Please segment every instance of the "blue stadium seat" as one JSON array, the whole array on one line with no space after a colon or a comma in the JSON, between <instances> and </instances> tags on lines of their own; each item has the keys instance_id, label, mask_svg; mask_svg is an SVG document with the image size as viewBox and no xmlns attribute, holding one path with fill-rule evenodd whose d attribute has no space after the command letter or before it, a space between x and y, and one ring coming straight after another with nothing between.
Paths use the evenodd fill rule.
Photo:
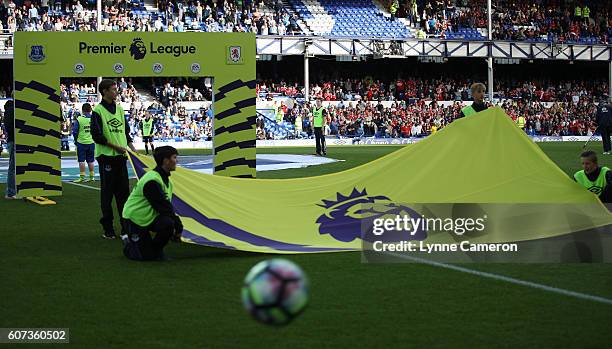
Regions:
<instances>
[{"instance_id":1,"label":"blue stadium seat","mask_svg":"<svg viewBox=\"0 0 612 349\"><path fill-rule=\"evenodd\" d=\"M319 18L315 27L324 29L314 29L316 35L327 34L325 31L334 36L358 36L369 37L377 35L383 35L403 37L412 37L410 30L399 21L391 22L389 18L384 17L382 12L377 8L371 0L349 0L340 2L329 0L319 0L319 4L323 7L323 12L312 14L306 4L299 0L289 0L288 2L299 15L309 23L309 20ZM333 23L329 29L325 28L326 21L323 16L331 16Z\"/></svg>"}]
</instances>

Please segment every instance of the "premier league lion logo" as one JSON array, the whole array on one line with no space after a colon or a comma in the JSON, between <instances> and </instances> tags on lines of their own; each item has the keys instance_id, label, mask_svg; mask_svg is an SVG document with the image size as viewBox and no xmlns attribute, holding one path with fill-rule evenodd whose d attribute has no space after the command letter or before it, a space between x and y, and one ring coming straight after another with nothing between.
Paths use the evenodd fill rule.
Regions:
<instances>
[{"instance_id":1,"label":"premier league lion logo","mask_svg":"<svg viewBox=\"0 0 612 349\"><path fill-rule=\"evenodd\" d=\"M338 192L335 201L331 200L322 200L324 203L317 205L326 209L326 212L317 219L320 234L328 234L338 241L349 242L362 237L362 230L367 232L362 238L367 241L377 240L394 241L406 240L410 239L415 240L421 240L426 238L426 231L418 230L412 237L408 237L404 234L392 234L385 236L374 236L368 226L377 218L386 218L398 215L406 215L413 218L419 218L422 216L407 206L397 204L385 196L369 196L365 188L361 192L355 188L347 197Z\"/></svg>"},{"instance_id":2,"label":"premier league lion logo","mask_svg":"<svg viewBox=\"0 0 612 349\"><path fill-rule=\"evenodd\" d=\"M139 60L144 58L146 54L146 47L144 43L141 38L134 38L132 43L130 47L130 54L135 60Z\"/></svg>"}]
</instances>

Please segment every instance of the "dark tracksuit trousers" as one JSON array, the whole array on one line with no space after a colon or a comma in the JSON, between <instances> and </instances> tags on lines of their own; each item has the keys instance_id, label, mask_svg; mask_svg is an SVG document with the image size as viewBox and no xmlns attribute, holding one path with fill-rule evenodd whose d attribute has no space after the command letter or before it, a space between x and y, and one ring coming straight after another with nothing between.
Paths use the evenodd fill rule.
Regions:
<instances>
[{"instance_id":1,"label":"dark tracksuit trousers","mask_svg":"<svg viewBox=\"0 0 612 349\"><path fill-rule=\"evenodd\" d=\"M322 151L325 154L326 150L325 138L323 134L323 128L321 127L314 127L314 131L316 144L316 153L320 155L321 155Z\"/></svg>"},{"instance_id":2,"label":"dark tracksuit trousers","mask_svg":"<svg viewBox=\"0 0 612 349\"><path fill-rule=\"evenodd\" d=\"M598 128L600 133L602 137L604 152L610 152L612 149L610 138L610 134L612 133L612 106L605 103L599 103L595 117Z\"/></svg>"},{"instance_id":3,"label":"dark tracksuit trousers","mask_svg":"<svg viewBox=\"0 0 612 349\"><path fill-rule=\"evenodd\" d=\"M127 158L124 156L99 156L97 159L99 166L101 189L100 194L102 217L100 221L105 232L110 233L114 232L114 228L113 224L114 218L114 214L112 205L113 197L115 200L123 233L126 229L125 221L121 217L123 209L129 195L129 182L127 166Z\"/></svg>"},{"instance_id":4,"label":"dark tracksuit trousers","mask_svg":"<svg viewBox=\"0 0 612 349\"><path fill-rule=\"evenodd\" d=\"M128 239L125 244L123 252L126 257L133 260L139 260L143 261L160 259L163 255L163 249L169 241L174 231L175 223L173 219L169 216L159 215L149 227L142 227L127 219L128 235Z\"/></svg>"},{"instance_id":5,"label":"dark tracksuit trousers","mask_svg":"<svg viewBox=\"0 0 612 349\"><path fill-rule=\"evenodd\" d=\"M611 135L612 127L606 126L602 126L600 127L601 137L602 135L603 148L604 152L611 152L612 148L610 137Z\"/></svg>"}]
</instances>

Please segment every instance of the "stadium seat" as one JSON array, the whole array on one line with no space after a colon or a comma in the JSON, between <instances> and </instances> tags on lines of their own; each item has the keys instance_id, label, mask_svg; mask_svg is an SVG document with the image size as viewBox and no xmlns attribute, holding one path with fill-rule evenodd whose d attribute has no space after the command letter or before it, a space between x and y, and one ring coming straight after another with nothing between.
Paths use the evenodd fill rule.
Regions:
<instances>
[{"instance_id":1,"label":"stadium seat","mask_svg":"<svg viewBox=\"0 0 612 349\"><path fill-rule=\"evenodd\" d=\"M315 35L347 36L370 37L374 36L393 37L412 37L410 30L399 21L391 22L389 18L384 17L382 11L381 13L371 0L351 0L339 2L330 0L322 0L318 1L312 0L291 0L287 3L303 18Z\"/></svg>"}]
</instances>

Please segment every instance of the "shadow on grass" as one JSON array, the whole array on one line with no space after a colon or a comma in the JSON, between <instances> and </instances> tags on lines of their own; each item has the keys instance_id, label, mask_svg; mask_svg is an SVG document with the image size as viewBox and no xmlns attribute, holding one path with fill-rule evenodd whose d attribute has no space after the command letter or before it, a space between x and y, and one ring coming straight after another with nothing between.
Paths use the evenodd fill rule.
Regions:
<instances>
[{"instance_id":1,"label":"shadow on grass","mask_svg":"<svg viewBox=\"0 0 612 349\"><path fill-rule=\"evenodd\" d=\"M175 246L167 246L169 247L165 253L174 260L205 259L228 258L238 258L263 256L266 254L259 253L235 250L216 248L192 244L183 242L179 244L172 244Z\"/></svg>"}]
</instances>

